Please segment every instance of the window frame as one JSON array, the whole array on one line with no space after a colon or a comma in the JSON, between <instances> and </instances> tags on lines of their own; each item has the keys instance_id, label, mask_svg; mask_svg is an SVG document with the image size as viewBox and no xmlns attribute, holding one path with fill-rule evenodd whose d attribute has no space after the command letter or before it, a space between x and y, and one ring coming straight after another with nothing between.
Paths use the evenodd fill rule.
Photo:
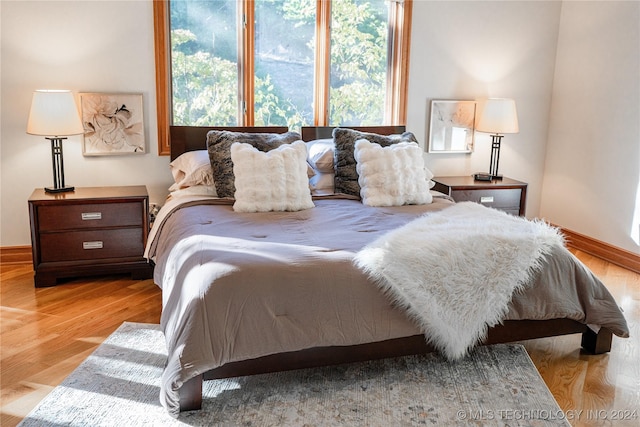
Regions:
<instances>
[{"instance_id":1,"label":"window frame","mask_svg":"<svg viewBox=\"0 0 640 427\"><path fill-rule=\"evenodd\" d=\"M408 86L409 58L413 0L390 0L388 39L388 54L385 111L385 125L406 125L406 109ZM156 96L159 155L170 155L171 99L171 81L169 13L169 0L153 0L154 26L154 43L156 70ZM238 112L239 126L252 126L254 122L254 27L245 24L254 21L254 0L239 1L238 26L238 38L240 47L238 73ZM317 4L314 85L314 126L327 126L329 117L329 96L331 0L316 0Z\"/></svg>"}]
</instances>

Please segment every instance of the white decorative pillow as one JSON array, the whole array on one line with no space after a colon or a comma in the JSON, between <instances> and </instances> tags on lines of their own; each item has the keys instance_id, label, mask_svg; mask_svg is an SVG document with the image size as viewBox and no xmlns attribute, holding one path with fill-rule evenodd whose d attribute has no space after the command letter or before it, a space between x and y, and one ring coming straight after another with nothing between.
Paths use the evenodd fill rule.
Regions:
<instances>
[{"instance_id":1,"label":"white decorative pillow","mask_svg":"<svg viewBox=\"0 0 640 427\"><path fill-rule=\"evenodd\" d=\"M235 202L232 209L239 212L296 211L314 207L309 187L309 181L307 175L307 153L305 144L301 140L290 144L285 144L267 152L260 151L249 144L237 142L231 145L230 151L235 179Z\"/></svg>"},{"instance_id":2,"label":"white decorative pillow","mask_svg":"<svg viewBox=\"0 0 640 427\"><path fill-rule=\"evenodd\" d=\"M169 166L175 183L169 189L171 192L197 185L202 185L213 186L214 182L211 165L207 150L197 150L184 153L171 162Z\"/></svg>"},{"instance_id":3,"label":"white decorative pillow","mask_svg":"<svg viewBox=\"0 0 640 427\"><path fill-rule=\"evenodd\" d=\"M235 192L233 169L233 165L230 154L230 146L236 142L249 143L261 151L266 152L278 147L278 146L291 143L301 139L300 133L294 132L287 132L282 134L272 133L255 133L239 132L224 130L210 130L207 134L207 138L206 143L213 172L214 181L218 196L232 198Z\"/></svg>"},{"instance_id":4,"label":"white decorative pillow","mask_svg":"<svg viewBox=\"0 0 640 427\"><path fill-rule=\"evenodd\" d=\"M364 139L356 141L354 154L358 176L358 182L361 188L360 193L363 203L370 206L398 206L408 204L427 204L432 202L432 196L429 189L429 180L432 175L425 168L422 150L416 142L402 142L384 147Z\"/></svg>"},{"instance_id":5,"label":"white decorative pillow","mask_svg":"<svg viewBox=\"0 0 640 427\"><path fill-rule=\"evenodd\" d=\"M360 186L358 182L358 174L356 168L356 161L354 157L355 146L355 142L361 139L365 139L371 142L379 144L384 147L401 142L417 142L415 135L410 132L405 132L399 135L382 135L343 128L335 128L332 133L335 145L335 152L334 167L335 175L334 184L336 193L342 193L354 196L360 196Z\"/></svg>"}]
</instances>

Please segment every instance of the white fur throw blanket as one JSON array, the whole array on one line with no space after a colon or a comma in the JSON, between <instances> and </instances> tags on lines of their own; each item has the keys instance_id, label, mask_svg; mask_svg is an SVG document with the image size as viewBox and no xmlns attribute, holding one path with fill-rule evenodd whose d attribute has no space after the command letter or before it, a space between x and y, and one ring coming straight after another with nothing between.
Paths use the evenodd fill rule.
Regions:
<instances>
[{"instance_id":1,"label":"white fur throw blanket","mask_svg":"<svg viewBox=\"0 0 640 427\"><path fill-rule=\"evenodd\" d=\"M558 230L541 221L531 221L471 202L463 202L439 212L427 214L397 229L390 231L360 251L355 258L356 265L368 273L393 301L406 309L411 318L415 320L429 342L451 360L463 357L475 344L484 339L489 328L501 322L507 312L513 293L526 285L554 245L563 245L564 241Z\"/></svg>"}]
</instances>

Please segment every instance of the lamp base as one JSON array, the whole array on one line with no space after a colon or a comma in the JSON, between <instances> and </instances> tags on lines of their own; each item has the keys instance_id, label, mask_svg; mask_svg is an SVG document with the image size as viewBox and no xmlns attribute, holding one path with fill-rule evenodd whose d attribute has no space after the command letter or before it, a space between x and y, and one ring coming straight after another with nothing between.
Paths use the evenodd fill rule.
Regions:
<instances>
[{"instance_id":1,"label":"lamp base","mask_svg":"<svg viewBox=\"0 0 640 427\"><path fill-rule=\"evenodd\" d=\"M45 192L48 193L58 193L74 191L76 187L72 186L63 186L65 187L60 187L56 188L52 187L48 187L44 188Z\"/></svg>"},{"instance_id":2,"label":"lamp base","mask_svg":"<svg viewBox=\"0 0 640 427\"><path fill-rule=\"evenodd\" d=\"M474 180L479 181L483 181L502 180L504 176L500 175L495 175L488 173L477 173L473 175Z\"/></svg>"}]
</instances>

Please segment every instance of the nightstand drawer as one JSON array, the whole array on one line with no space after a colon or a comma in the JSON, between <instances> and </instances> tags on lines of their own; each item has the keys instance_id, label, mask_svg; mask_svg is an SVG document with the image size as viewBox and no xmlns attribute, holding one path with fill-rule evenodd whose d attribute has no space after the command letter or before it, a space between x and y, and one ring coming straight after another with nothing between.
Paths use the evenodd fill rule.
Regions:
<instances>
[{"instance_id":1,"label":"nightstand drawer","mask_svg":"<svg viewBox=\"0 0 640 427\"><path fill-rule=\"evenodd\" d=\"M141 203L131 202L126 203L105 203L65 205L41 206L38 209L38 218L40 231L82 229L119 226L142 226L143 222L143 207Z\"/></svg>"},{"instance_id":2,"label":"nightstand drawer","mask_svg":"<svg viewBox=\"0 0 640 427\"><path fill-rule=\"evenodd\" d=\"M451 195L457 202L466 201L470 201L482 204L485 206L505 210L513 210L517 213L520 209L521 195L522 194L520 189L501 189L497 190L485 189L480 189L476 190L454 190Z\"/></svg>"},{"instance_id":3,"label":"nightstand drawer","mask_svg":"<svg viewBox=\"0 0 640 427\"><path fill-rule=\"evenodd\" d=\"M60 233L43 233L40 237L41 262L48 262L84 260L92 260L108 258L140 257L144 250L143 244L144 238L142 228L119 229L88 231L79 231Z\"/></svg>"}]
</instances>

